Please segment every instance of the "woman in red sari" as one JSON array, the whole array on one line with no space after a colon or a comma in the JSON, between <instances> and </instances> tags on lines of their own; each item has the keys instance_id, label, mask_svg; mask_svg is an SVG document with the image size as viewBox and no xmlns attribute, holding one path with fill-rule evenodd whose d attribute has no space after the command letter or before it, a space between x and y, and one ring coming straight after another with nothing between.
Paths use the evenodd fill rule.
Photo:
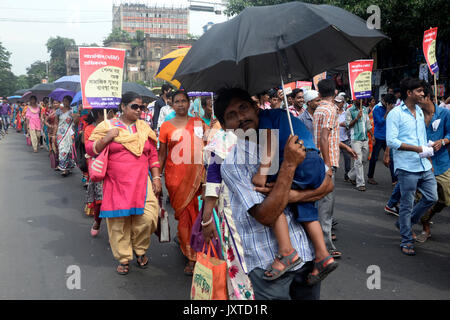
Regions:
<instances>
[{"instance_id":1,"label":"woman in red sari","mask_svg":"<svg viewBox=\"0 0 450 320\"><path fill-rule=\"evenodd\" d=\"M188 260L184 270L185 275L192 275L196 259L196 253L190 246L190 240L192 228L199 212L199 203L198 198L201 194L201 188L204 181L205 171L202 160L203 138L206 127L205 123L199 118L188 116L189 102L189 98L185 91L176 91L172 97L173 107L176 113L176 117L163 123L160 129L159 141L160 145L159 152L159 160L161 167L161 173L165 169L165 182L169 195L171 205L175 212L175 218L178 222L178 235L180 246L182 252Z\"/></svg>"}]
</instances>

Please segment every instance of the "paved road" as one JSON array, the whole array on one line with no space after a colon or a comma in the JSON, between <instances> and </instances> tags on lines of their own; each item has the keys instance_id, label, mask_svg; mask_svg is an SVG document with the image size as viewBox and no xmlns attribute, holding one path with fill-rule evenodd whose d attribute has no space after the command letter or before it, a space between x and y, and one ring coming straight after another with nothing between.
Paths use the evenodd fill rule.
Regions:
<instances>
[{"instance_id":1,"label":"paved road","mask_svg":"<svg viewBox=\"0 0 450 320\"><path fill-rule=\"evenodd\" d=\"M98 238L92 239L89 234L92 219L83 213L84 191L81 185L81 176L78 172L64 179L50 168L46 152L32 153L31 148L26 146L23 135L10 131L6 139L0 141L0 262L0 299L188 299L191 279L183 275L184 259L175 243L160 244L154 235L149 249L150 267L144 271L132 265L129 276L121 276L115 273L116 262L111 255L106 229L103 227ZM399 248L399 235L394 227L395 217L386 215L383 208L391 190L387 168L378 163L375 177L381 184L377 186L369 186L365 193L355 190L342 180L343 172L338 172L335 214L338 221L336 232L339 240L335 243L344 254L339 267L322 285L322 299L450 299L450 212L448 208L434 219L432 231L432 240L417 248L418 256L410 257L401 254ZM381 289L368 290L366 283L369 276L366 272L369 265L378 265L381 271ZM66 284L68 278L67 267L77 265L81 271L81 290L68 290ZM172 235L176 233L176 223L171 215Z\"/></svg>"}]
</instances>

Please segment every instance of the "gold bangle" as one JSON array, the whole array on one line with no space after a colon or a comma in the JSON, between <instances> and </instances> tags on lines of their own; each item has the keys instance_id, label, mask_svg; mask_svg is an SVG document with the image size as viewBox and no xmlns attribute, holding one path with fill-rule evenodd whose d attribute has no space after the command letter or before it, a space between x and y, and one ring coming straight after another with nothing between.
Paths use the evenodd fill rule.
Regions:
<instances>
[{"instance_id":1,"label":"gold bangle","mask_svg":"<svg viewBox=\"0 0 450 320\"><path fill-rule=\"evenodd\" d=\"M157 179L161 180L161 177L160 176L156 176L151 178L154 180Z\"/></svg>"}]
</instances>

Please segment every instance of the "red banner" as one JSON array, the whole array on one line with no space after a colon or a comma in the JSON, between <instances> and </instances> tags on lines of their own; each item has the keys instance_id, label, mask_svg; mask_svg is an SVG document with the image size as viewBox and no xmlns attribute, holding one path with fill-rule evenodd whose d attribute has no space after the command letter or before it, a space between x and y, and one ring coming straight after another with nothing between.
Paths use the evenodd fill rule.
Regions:
<instances>
[{"instance_id":1,"label":"red banner","mask_svg":"<svg viewBox=\"0 0 450 320\"><path fill-rule=\"evenodd\" d=\"M83 104L83 108L117 108L121 103L123 71L125 54L125 50L121 49L108 48L80 47L79 52L80 75Z\"/></svg>"},{"instance_id":2,"label":"red banner","mask_svg":"<svg viewBox=\"0 0 450 320\"><path fill-rule=\"evenodd\" d=\"M437 31L437 27L425 31L424 33L423 42L423 49L424 55L431 73L434 74L439 70L436 57L436 45Z\"/></svg>"},{"instance_id":3,"label":"red banner","mask_svg":"<svg viewBox=\"0 0 450 320\"><path fill-rule=\"evenodd\" d=\"M358 60L348 63L349 78L350 86L353 100L365 98L370 98L372 93L372 78L373 60L372 59L368 60Z\"/></svg>"}]
</instances>

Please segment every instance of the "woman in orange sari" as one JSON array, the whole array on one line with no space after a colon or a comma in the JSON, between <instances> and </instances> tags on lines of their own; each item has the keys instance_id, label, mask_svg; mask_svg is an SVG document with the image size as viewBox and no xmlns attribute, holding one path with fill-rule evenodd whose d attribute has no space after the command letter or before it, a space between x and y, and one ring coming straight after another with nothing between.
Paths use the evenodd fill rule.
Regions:
<instances>
[{"instance_id":1,"label":"woman in orange sari","mask_svg":"<svg viewBox=\"0 0 450 320\"><path fill-rule=\"evenodd\" d=\"M376 101L374 97L371 97L368 102L368 113L369 119L371 123L372 128L368 133L369 147L369 151L368 160L370 160L372 154L374 143L375 145L374 128L373 111L375 104L376 106Z\"/></svg>"},{"instance_id":2,"label":"woman in orange sari","mask_svg":"<svg viewBox=\"0 0 450 320\"><path fill-rule=\"evenodd\" d=\"M172 96L173 108L177 115L172 119L163 123L160 129L159 141L160 145L159 152L159 160L161 167L161 172L165 169L165 182L169 195L171 205L175 212L175 218L178 222L178 236L181 251L188 260L184 270L185 275L192 275L196 259L196 253L190 246L191 231L199 212L199 203L198 198L201 194L202 183L205 181L205 171L202 160L202 150L204 145L202 140L206 127L205 123L198 117L188 117L189 102L189 98L185 91L177 91Z\"/></svg>"}]
</instances>

